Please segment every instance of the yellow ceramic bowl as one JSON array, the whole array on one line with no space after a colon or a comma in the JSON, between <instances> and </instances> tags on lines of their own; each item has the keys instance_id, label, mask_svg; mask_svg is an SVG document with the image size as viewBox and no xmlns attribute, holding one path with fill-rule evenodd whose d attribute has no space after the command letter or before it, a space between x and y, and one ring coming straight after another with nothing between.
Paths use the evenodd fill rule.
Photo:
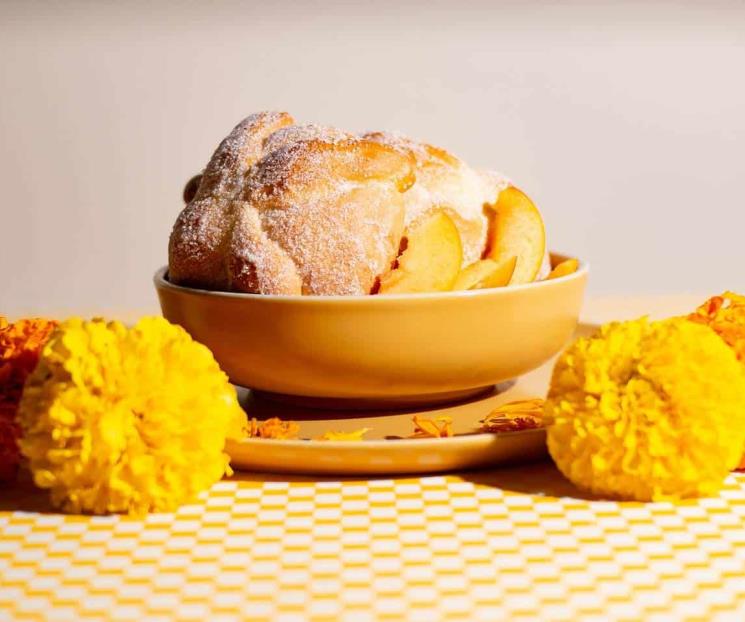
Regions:
<instances>
[{"instance_id":1,"label":"yellow ceramic bowl","mask_svg":"<svg viewBox=\"0 0 745 622\"><path fill-rule=\"evenodd\" d=\"M495 289L438 293L367 296L289 296L257 295L200 290L170 284L164 267L153 277L164 317L183 326L194 338L208 346L234 383L272 394L290 396L312 405L378 406L441 402L465 396L534 370L564 347L577 325L588 273L587 264L582 264L576 273L553 280ZM564 258L555 255L553 264Z\"/></svg>"}]
</instances>

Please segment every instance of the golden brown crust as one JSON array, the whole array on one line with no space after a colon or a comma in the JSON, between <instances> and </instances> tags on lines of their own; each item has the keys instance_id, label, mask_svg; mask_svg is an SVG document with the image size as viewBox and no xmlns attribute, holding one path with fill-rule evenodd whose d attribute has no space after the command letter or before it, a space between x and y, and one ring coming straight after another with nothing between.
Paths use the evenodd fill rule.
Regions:
<instances>
[{"instance_id":1,"label":"golden brown crust","mask_svg":"<svg viewBox=\"0 0 745 622\"><path fill-rule=\"evenodd\" d=\"M221 143L206 168L195 198L186 206L174 226L169 247L169 276L174 282L213 289L269 294L369 294L378 274L386 270L397 253L404 222L403 194L414 181L412 158L392 148L330 128L295 125L287 113L261 113L247 118Z\"/></svg>"},{"instance_id":2,"label":"golden brown crust","mask_svg":"<svg viewBox=\"0 0 745 622\"><path fill-rule=\"evenodd\" d=\"M275 132L294 123L293 117L283 112L261 112L249 116L236 126L218 147L204 171L198 192L195 198L197 200L208 197L233 198L240 192L247 171L261 158L265 141Z\"/></svg>"},{"instance_id":3,"label":"golden brown crust","mask_svg":"<svg viewBox=\"0 0 745 622\"><path fill-rule=\"evenodd\" d=\"M204 171L194 197L180 214L174 226L169 243L169 277L174 283L229 291L231 283L227 253L234 220L233 200L242 187L246 171L259 158L264 140L274 131L294 121L287 113L258 113L250 116L237 125L218 147Z\"/></svg>"}]
</instances>

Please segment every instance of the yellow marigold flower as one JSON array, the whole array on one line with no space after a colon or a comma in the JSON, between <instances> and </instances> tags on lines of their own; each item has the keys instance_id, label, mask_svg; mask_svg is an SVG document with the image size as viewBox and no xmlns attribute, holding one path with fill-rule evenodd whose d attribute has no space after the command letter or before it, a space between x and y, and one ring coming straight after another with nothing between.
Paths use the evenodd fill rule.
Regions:
<instances>
[{"instance_id":1,"label":"yellow marigold flower","mask_svg":"<svg viewBox=\"0 0 745 622\"><path fill-rule=\"evenodd\" d=\"M745 443L745 374L731 349L708 328L680 318L651 323L641 320L605 325L595 336L579 340L561 356L554 370L545 412L549 451L560 470L575 484L598 494L640 500L658 500L692 497L716 493L729 471L738 461Z\"/></svg>"},{"instance_id":2,"label":"yellow marigold flower","mask_svg":"<svg viewBox=\"0 0 745 622\"><path fill-rule=\"evenodd\" d=\"M10 324L5 317L0 316L0 482L14 480L20 459L17 440L21 432L16 422L16 415L26 379L36 366L41 349L56 326L55 321L40 318L22 319Z\"/></svg>"},{"instance_id":3,"label":"yellow marigold flower","mask_svg":"<svg viewBox=\"0 0 745 622\"><path fill-rule=\"evenodd\" d=\"M130 329L118 322L70 320L61 324L42 351L38 366L29 379L18 411L23 433L20 450L29 460L36 485L50 489L53 504L71 512L142 514L150 510L172 510L231 471L224 449L226 437L241 437L246 418L237 401L235 391L207 348L195 342L183 329L157 317L143 318Z\"/></svg>"},{"instance_id":4,"label":"yellow marigold flower","mask_svg":"<svg viewBox=\"0 0 745 622\"><path fill-rule=\"evenodd\" d=\"M534 398L510 402L497 407L481 421L481 431L491 433L512 432L539 428L543 427L543 421L544 399Z\"/></svg>"}]
</instances>

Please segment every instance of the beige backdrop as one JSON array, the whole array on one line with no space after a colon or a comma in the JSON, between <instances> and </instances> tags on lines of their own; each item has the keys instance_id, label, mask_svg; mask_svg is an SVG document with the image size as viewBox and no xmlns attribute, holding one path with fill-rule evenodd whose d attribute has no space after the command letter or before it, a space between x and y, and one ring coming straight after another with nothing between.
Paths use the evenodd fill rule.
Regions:
<instances>
[{"instance_id":1,"label":"beige backdrop","mask_svg":"<svg viewBox=\"0 0 745 622\"><path fill-rule=\"evenodd\" d=\"M264 1L255 3L0 3L0 176L0 313L104 313L155 308L150 276L166 259L167 235L179 210L182 183L202 167L216 144L242 116L259 109L286 109L302 120L338 125L351 130L394 128L446 147L475 164L501 169L532 195L546 215L551 246L591 260L593 294L700 292L745 288L745 2L652 3L464 2L297 3Z\"/></svg>"}]
</instances>

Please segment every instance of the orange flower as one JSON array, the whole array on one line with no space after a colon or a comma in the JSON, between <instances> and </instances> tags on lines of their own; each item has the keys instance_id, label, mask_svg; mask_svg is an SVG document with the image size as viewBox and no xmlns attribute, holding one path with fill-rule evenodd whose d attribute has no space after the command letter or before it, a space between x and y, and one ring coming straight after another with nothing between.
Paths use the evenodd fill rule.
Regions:
<instances>
[{"instance_id":1,"label":"orange flower","mask_svg":"<svg viewBox=\"0 0 745 622\"><path fill-rule=\"evenodd\" d=\"M26 380L37 364L40 352L57 323L53 321L38 318L20 320L14 323L10 323L0 315L0 481L8 481L15 477L20 458L17 443L20 433L20 429L16 422L16 414Z\"/></svg>"},{"instance_id":2,"label":"orange flower","mask_svg":"<svg viewBox=\"0 0 745 622\"><path fill-rule=\"evenodd\" d=\"M688 316L689 320L709 326L732 348L740 361L745 363L745 296L739 295L732 292L727 292L719 296L712 297L702 305L693 313Z\"/></svg>"},{"instance_id":3,"label":"orange flower","mask_svg":"<svg viewBox=\"0 0 745 622\"><path fill-rule=\"evenodd\" d=\"M732 292L727 292L719 296L712 297L703 304L693 313L688 316L689 320L709 326L731 347L740 361L745 365L745 296L739 295ZM744 456L736 470L745 470L745 454Z\"/></svg>"}]
</instances>

